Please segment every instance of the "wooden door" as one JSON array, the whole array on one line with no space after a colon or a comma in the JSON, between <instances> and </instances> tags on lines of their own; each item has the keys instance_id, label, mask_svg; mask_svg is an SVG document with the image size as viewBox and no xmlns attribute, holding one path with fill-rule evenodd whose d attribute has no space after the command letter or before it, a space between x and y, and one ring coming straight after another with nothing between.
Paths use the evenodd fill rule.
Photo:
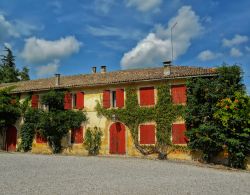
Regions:
<instances>
[{"instance_id":1,"label":"wooden door","mask_svg":"<svg viewBox=\"0 0 250 195\"><path fill-rule=\"evenodd\" d=\"M17 130L14 126L10 126L10 128L9 126L6 132L6 151L16 151L17 135Z\"/></svg>"},{"instance_id":2,"label":"wooden door","mask_svg":"<svg viewBox=\"0 0 250 195\"><path fill-rule=\"evenodd\" d=\"M112 124L110 128L110 154L124 154L126 153L125 148L125 126L121 123L117 122L117 123Z\"/></svg>"}]
</instances>

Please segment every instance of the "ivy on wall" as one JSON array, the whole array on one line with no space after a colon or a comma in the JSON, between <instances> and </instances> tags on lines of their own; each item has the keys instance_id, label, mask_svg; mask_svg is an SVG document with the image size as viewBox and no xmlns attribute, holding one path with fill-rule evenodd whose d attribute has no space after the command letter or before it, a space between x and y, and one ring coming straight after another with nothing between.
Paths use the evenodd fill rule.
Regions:
<instances>
[{"instance_id":1,"label":"ivy on wall","mask_svg":"<svg viewBox=\"0 0 250 195\"><path fill-rule=\"evenodd\" d=\"M126 94L125 107L116 109L104 109L98 101L96 108L98 115L104 116L110 120L111 120L113 115L117 117L119 121L125 124L129 129L131 133L135 147L144 155L149 155L157 152L160 159L165 159L171 146L173 146L171 140L171 128L172 124L177 118L182 116L184 106L180 105L174 105L171 100L170 89L169 84L164 84L157 87L157 104L153 107L139 107L138 100L136 88L125 88ZM157 140L155 145L140 145L138 138L139 125L146 122L150 122L155 120L156 124L156 134Z\"/></svg>"}]
</instances>

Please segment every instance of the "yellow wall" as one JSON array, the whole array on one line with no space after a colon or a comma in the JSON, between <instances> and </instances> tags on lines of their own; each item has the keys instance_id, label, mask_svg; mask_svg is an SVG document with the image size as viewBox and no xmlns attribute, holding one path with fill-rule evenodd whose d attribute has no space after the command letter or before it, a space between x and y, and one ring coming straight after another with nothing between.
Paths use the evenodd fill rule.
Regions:
<instances>
[{"instance_id":1,"label":"yellow wall","mask_svg":"<svg viewBox=\"0 0 250 195\"><path fill-rule=\"evenodd\" d=\"M109 128L113 122L108 120L104 117L98 117L95 110L96 102L98 101L102 104L102 98L103 90L108 89L125 88L129 85L117 85L118 86L113 85L113 86L98 87L92 88L82 88L74 89L70 92L84 91L84 110L86 113L88 121L82 124L84 131L89 127L94 127L96 126L101 128L103 132L102 142L100 154L103 155L109 155ZM63 154L69 154L86 155L89 153L84 149L83 144L70 144L70 132L62 141L63 149ZM133 143L132 137L128 128L126 126L126 155L131 156L142 156L142 154L138 152ZM182 159L187 160L198 159L197 155L194 155L189 152L184 152L176 151L169 154L169 159ZM34 141L32 147L32 153L43 153L50 154L52 149L45 143L43 144L39 144ZM128 84L131 86L137 87L137 88L149 86L157 86L163 82L143 82L145 83ZM171 82L171 84L182 84L186 82L183 80L176 80ZM21 118L16 125L17 129L20 130L20 125L23 123ZM180 118L174 123L184 123L184 119ZM23 100L27 94L21 94L21 100ZM155 99L157 102L157 92L155 88ZM152 155L151 157L155 158L157 155ZM42 93L36 93L40 95L44 93ZM250 170L250 164L249 167Z\"/></svg>"}]
</instances>

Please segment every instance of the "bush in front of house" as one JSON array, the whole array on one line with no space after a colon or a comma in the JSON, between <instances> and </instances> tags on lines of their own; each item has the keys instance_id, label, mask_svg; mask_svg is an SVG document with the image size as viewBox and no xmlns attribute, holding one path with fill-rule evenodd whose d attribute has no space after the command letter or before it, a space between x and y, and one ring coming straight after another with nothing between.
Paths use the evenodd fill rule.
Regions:
<instances>
[{"instance_id":1,"label":"bush in front of house","mask_svg":"<svg viewBox=\"0 0 250 195\"><path fill-rule=\"evenodd\" d=\"M96 127L92 128L89 128L86 130L84 144L85 147L88 152L89 155L98 155L101 148L101 138L103 135L103 133L100 128Z\"/></svg>"}]
</instances>

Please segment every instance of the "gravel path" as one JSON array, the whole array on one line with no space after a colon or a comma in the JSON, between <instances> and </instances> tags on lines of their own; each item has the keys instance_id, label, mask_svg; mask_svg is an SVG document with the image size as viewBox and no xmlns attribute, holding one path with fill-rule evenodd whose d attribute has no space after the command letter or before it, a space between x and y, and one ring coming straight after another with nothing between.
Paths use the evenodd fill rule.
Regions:
<instances>
[{"instance_id":1,"label":"gravel path","mask_svg":"<svg viewBox=\"0 0 250 195\"><path fill-rule=\"evenodd\" d=\"M178 163L163 161L128 158L83 157L35 155L30 154L8 153L0 153L0 194L53 194L114 194L194 194L216 194L221 195L238 194L236 195L250 194L250 173L246 172L236 171L217 170L209 168L199 167Z\"/></svg>"}]
</instances>

